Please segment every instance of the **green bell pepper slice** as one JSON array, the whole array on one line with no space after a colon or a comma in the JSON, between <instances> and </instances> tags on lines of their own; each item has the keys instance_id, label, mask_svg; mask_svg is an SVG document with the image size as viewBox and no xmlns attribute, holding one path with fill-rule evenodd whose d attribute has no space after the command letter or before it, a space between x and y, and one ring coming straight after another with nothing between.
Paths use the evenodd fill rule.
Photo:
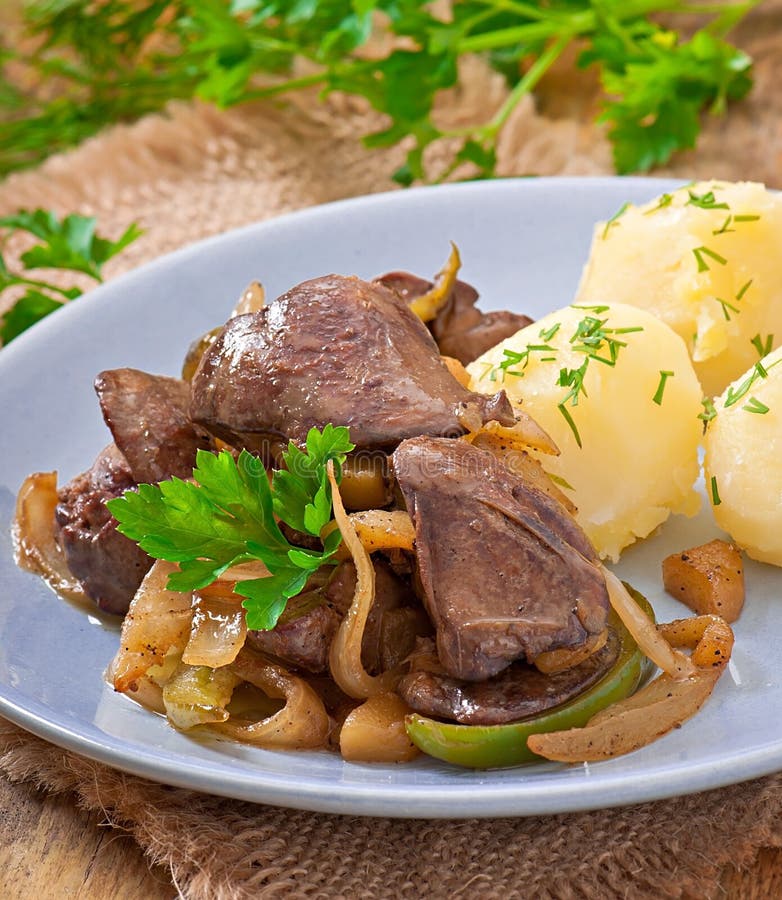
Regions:
<instances>
[{"instance_id":1,"label":"green bell pepper slice","mask_svg":"<svg viewBox=\"0 0 782 900\"><path fill-rule=\"evenodd\" d=\"M601 680L576 698L539 716L504 725L485 726L463 725L434 720L415 713L406 717L406 730L413 743L426 754L449 763L479 769L514 766L542 760L527 747L527 738L531 735L584 726L597 712L632 694L647 674L651 665L621 621L612 610L607 623L616 631L620 641L620 652L614 664ZM628 585L631 594L648 615L653 616L651 607L644 597Z\"/></svg>"}]
</instances>

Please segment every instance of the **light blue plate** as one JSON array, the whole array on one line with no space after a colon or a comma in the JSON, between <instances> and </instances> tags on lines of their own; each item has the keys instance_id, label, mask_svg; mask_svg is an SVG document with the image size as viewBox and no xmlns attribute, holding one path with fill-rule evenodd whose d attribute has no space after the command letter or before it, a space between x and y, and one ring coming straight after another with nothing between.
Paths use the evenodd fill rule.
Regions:
<instances>
[{"instance_id":1,"label":"light blue plate","mask_svg":"<svg viewBox=\"0 0 782 900\"><path fill-rule=\"evenodd\" d=\"M562 812L632 803L716 787L782 769L782 692L781 687L782 571L758 564L747 564L748 604L736 627L737 643L731 668L698 718L649 747L625 757L600 764L572 767L547 764L480 773L451 768L429 759L399 766L349 764L326 752L272 753L219 740L187 737L105 686L101 676L116 650L118 634L52 594L41 581L14 566L9 530L15 494L27 472L58 469L63 482L87 467L108 439L91 385L97 371L129 365L175 375L189 342L223 320L247 282L259 278L272 298L302 280L332 271L369 277L396 267L427 275L438 270L455 240L464 260L463 277L478 286L485 308L513 308L539 316L571 301L588 250L593 222L614 213L626 200L644 201L673 186L669 181L612 178L508 180L413 190L331 204L243 229L189 247L111 283L52 316L0 353L0 572L0 714L48 740L115 767L163 782L240 799L328 812L413 817L510 816ZM718 534L708 511L695 520L672 519L657 536L625 554L619 571L650 597L661 619L686 612L662 592L659 563L665 555Z\"/></svg>"}]
</instances>

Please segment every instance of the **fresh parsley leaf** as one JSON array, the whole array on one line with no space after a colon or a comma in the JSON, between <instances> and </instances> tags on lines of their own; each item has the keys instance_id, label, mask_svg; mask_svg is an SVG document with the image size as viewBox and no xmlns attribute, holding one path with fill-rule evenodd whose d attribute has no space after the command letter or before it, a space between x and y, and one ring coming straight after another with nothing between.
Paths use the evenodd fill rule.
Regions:
<instances>
[{"instance_id":1,"label":"fresh parsley leaf","mask_svg":"<svg viewBox=\"0 0 782 900\"><path fill-rule=\"evenodd\" d=\"M30 233L43 241L21 255L21 259L27 268L57 268L83 272L98 281L102 280L101 271L104 264L140 236L141 230L133 223L115 243L96 235L96 219L75 214L68 215L61 220L52 211L37 209L33 211L22 210L15 214L0 218L0 228Z\"/></svg>"},{"instance_id":2,"label":"fresh parsley leaf","mask_svg":"<svg viewBox=\"0 0 782 900\"><path fill-rule=\"evenodd\" d=\"M290 544L278 525L278 519L295 529L318 537L332 518L332 502L326 467L332 461L338 480L346 454L353 449L347 428L328 425L321 431L311 428L303 451L291 443L283 455L284 468L274 472L271 482L261 461L244 449L236 460L228 450L217 454L199 450L192 482L174 478L156 485L143 484L106 504L119 523L117 528L153 557L179 563L179 570L169 577L168 588L179 591L196 591L213 582L230 567L251 560L261 560L271 574L267 577L241 582L235 589L244 599L249 629L273 629L289 598L301 592L309 577L321 566L329 562L342 540L337 529L325 538L322 551L307 550Z\"/></svg>"},{"instance_id":3,"label":"fresh parsley leaf","mask_svg":"<svg viewBox=\"0 0 782 900\"><path fill-rule=\"evenodd\" d=\"M703 29L687 42L677 42L675 34L669 40L661 40L659 31L635 40L633 50L623 63L617 58L611 58L602 73L602 82L608 97L600 120L610 124L609 135L613 143L615 167L620 174L636 171L645 171L668 160L674 151L693 147L700 129L700 111L710 106L715 113L723 109L727 100L743 97L751 86L750 74L751 61L746 54Z\"/></svg>"},{"instance_id":4,"label":"fresh parsley leaf","mask_svg":"<svg viewBox=\"0 0 782 900\"><path fill-rule=\"evenodd\" d=\"M47 315L56 310L62 305L62 301L34 288L29 288L5 313L0 321L0 341L3 345L7 344L21 333Z\"/></svg>"},{"instance_id":5,"label":"fresh parsley leaf","mask_svg":"<svg viewBox=\"0 0 782 900\"><path fill-rule=\"evenodd\" d=\"M20 232L33 236L40 241L21 254L20 260L24 267L24 272L11 272L0 255L0 293L12 287L24 287L25 291L0 318L0 340L4 345L45 316L56 310L66 301L74 299L84 293L80 287L63 287L31 276L33 270L41 268L74 271L88 275L96 281L101 282L103 265L139 237L142 233L136 224L131 224L116 242L97 234L95 218L72 214L60 219L53 211L40 209L21 210L14 214L0 218L0 237Z\"/></svg>"},{"instance_id":6,"label":"fresh parsley leaf","mask_svg":"<svg viewBox=\"0 0 782 900\"><path fill-rule=\"evenodd\" d=\"M367 138L369 147L407 143L407 160L392 176L400 183L444 179L466 165L483 178L493 174L497 140L512 111L571 45L582 49L577 65L597 67L606 93L604 112L619 171L644 170L695 143L703 110L718 113L749 90L751 60L725 38L758 1L702 5L666 0L550 0L544 4L519 0L458 0L442 5L426 0L154 0L142 4L132 0L32 0L27 7L27 24L41 50L30 52L0 47L0 116L5 132L0 155L0 175L80 141L110 122L132 120L175 99L199 96L224 106L316 86L361 96L388 118L388 126ZM490 120L472 127L441 131L432 114L438 96L459 84L459 62L469 54L482 54L507 79L510 95ZM444 138L452 158L438 174L426 171L425 148ZM671 25L682 14L688 31L695 11L703 25L685 42ZM24 91L29 84L57 85L55 93ZM385 34L367 53L367 46L378 24ZM665 13L667 27L655 22L656 13Z\"/></svg>"}]
</instances>

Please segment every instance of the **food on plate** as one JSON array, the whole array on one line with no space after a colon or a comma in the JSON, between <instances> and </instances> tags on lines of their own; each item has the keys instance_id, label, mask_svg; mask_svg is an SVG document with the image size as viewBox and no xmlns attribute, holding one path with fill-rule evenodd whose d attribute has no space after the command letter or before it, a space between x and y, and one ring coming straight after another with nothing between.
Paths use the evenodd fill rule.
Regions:
<instances>
[{"instance_id":1,"label":"food on plate","mask_svg":"<svg viewBox=\"0 0 782 900\"><path fill-rule=\"evenodd\" d=\"M225 326L198 339L189 349L181 380L125 369L105 371L95 380L101 411L114 439L89 470L57 490L55 474L29 476L20 494L16 527L20 561L62 586L75 584L102 609L124 615L117 652L107 675L116 690L161 713L180 730L204 729L268 749L332 748L354 762L403 762L423 752L455 763L480 767L513 765L541 757L594 759L571 730L598 727L600 713L631 697L632 712L611 718L610 739L600 739L600 759L641 746L693 714L707 698L719 671L702 663L704 641L719 642L721 664L730 656L730 628L718 617L674 628L670 641L657 629L647 603L608 571L574 515L573 501L545 473L557 465L559 449L543 424L509 401L521 379L513 379L500 344L497 369L508 377L488 392L465 387L462 364L489 340L518 330L525 317L477 313L474 291L459 280L457 249L432 283L399 272L373 281L331 274L299 284L268 304L259 286L250 288ZM662 324L635 309L567 310L532 327L565 365L617 369L626 393L601 388L600 373L581 380L579 410L562 416L568 439L621 441L628 452L645 428L644 450L668 463L680 452L677 502L686 504L692 483L690 432L671 421L689 409L694 376L682 342ZM642 411L625 415L623 431L603 406L625 400ZM640 707L655 711L655 727L639 726ZM634 696L654 664L664 673ZM613 496L634 491L613 481ZM533 744L542 732L554 743ZM575 329L579 343L561 339ZM645 476L635 453L633 472ZM679 699L662 703L661 690Z\"/></svg>"},{"instance_id":2,"label":"food on plate","mask_svg":"<svg viewBox=\"0 0 782 900\"><path fill-rule=\"evenodd\" d=\"M704 468L707 491L717 523L752 559L782 566L782 466L782 347L756 361L744 375L734 381L713 404L707 405Z\"/></svg>"},{"instance_id":3,"label":"food on plate","mask_svg":"<svg viewBox=\"0 0 782 900\"><path fill-rule=\"evenodd\" d=\"M696 713L711 694L718 679L729 661L733 644L733 634L728 624L718 616L700 616L694 619L677 621L660 626L660 633L674 646L691 648L695 671L686 679L677 679L666 671L632 695L599 712L590 719L584 727L555 732L538 733L530 736L528 746L532 751L549 759L565 762L599 761L630 752L648 744L677 727Z\"/></svg>"},{"instance_id":4,"label":"food on plate","mask_svg":"<svg viewBox=\"0 0 782 900\"><path fill-rule=\"evenodd\" d=\"M576 518L601 556L616 560L624 547L654 531L672 512L695 513L701 502L693 487L699 472L697 453L702 427L697 417L701 409L701 391L682 340L649 312L622 304L586 306L579 304L552 313L497 345L468 366L473 390L491 393L502 387L513 404L524 410L549 433L562 453L540 459L545 469L576 507Z\"/></svg>"},{"instance_id":5,"label":"food on plate","mask_svg":"<svg viewBox=\"0 0 782 900\"><path fill-rule=\"evenodd\" d=\"M721 616L728 623L734 622L740 615L745 599L743 564L740 550L734 545L718 538L705 544L672 554L664 559L662 565L663 583L667 592L700 615L711 614Z\"/></svg>"},{"instance_id":6,"label":"food on plate","mask_svg":"<svg viewBox=\"0 0 782 900\"><path fill-rule=\"evenodd\" d=\"M482 312L475 306L480 295L473 286L455 278L461 262L455 244L448 262L434 283L407 272L395 271L379 276L375 281L393 290L406 301L427 325L437 343L442 355L466 365L507 337L533 321L528 316L505 310Z\"/></svg>"},{"instance_id":7,"label":"food on plate","mask_svg":"<svg viewBox=\"0 0 782 900\"><path fill-rule=\"evenodd\" d=\"M626 204L612 218L595 226L589 260L584 270L576 302L582 304L621 302L637 306L663 319L686 343L706 396L719 394L758 359L758 344L768 352L782 340L782 281L779 264L782 257L782 198L760 184L711 181L691 184L639 206Z\"/></svg>"}]
</instances>

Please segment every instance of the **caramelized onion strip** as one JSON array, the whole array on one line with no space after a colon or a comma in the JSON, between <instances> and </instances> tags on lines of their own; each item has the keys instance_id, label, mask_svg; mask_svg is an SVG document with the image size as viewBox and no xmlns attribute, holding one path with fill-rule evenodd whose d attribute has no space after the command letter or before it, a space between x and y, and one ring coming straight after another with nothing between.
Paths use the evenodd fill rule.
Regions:
<instances>
[{"instance_id":1,"label":"caramelized onion strip","mask_svg":"<svg viewBox=\"0 0 782 900\"><path fill-rule=\"evenodd\" d=\"M576 666L600 650L605 646L608 635L607 628L598 634L591 636L582 646L575 649L564 648L542 652L531 661L537 669L545 674L556 674Z\"/></svg>"},{"instance_id":2,"label":"caramelized onion strip","mask_svg":"<svg viewBox=\"0 0 782 900\"><path fill-rule=\"evenodd\" d=\"M461 266L461 260L457 246L451 241L451 251L448 259L442 270L438 273L430 290L413 300L409 305L410 310L418 316L423 322L428 322L435 318L438 313L448 301L455 285L458 272Z\"/></svg>"},{"instance_id":3,"label":"caramelized onion strip","mask_svg":"<svg viewBox=\"0 0 782 900\"><path fill-rule=\"evenodd\" d=\"M282 699L286 701L284 706L274 714L259 721L248 723L232 718L212 726L233 739L272 749L311 749L327 746L330 722L322 700L305 680L292 674L285 669L244 648L239 653L229 669L234 675L258 688L269 697Z\"/></svg>"},{"instance_id":4,"label":"caramelized onion strip","mask_svg":"<svg viewBox=\"0 0 782 900\"><path fill-rule=\"evenodd\" d=\"M415 529L409 514L403 510L369 510L350 514L349 521L366 551L370 553L382 549L397 549L412 550L415 538Z\"/></svg>"},{"instance_id":5,"label":"caramelized onion strip","mask_svg":"<svg viewBox=\"0 0 782 900\"><path fill-rule=\"evenodd\" d=\"M692 649L691 661L700 668L711 668L720 670L726 666L731 656L734 640L733 632L726 620L719 616L708 614L690 618L677 620L657 626L660 633L673 647L686 647Z\"/></svg>"},{"instance_id":6,"label":"caramelized onion strip","mask_svg":"<svg viewBox=\"0 0 782 900\"><path fill-rule=\"evenodd\" d=\"M695 672L695 665L687 656L672 648L658 630L655 624L638 605L618 578L605 567L601 566L605 579L611 605L642 651L652 662L673 678L679 680L691 677Z\"/></svg>"},{"instance_id":7,"label":"caramelized onion strip","mask_svg":"<svg viewBox=\"0 0 782 900\"><path fill-rule=\"evenodd\" d=\"M233 593L232 583L216 582L208 593L204 590L193 594L192 609L193 613L189 640L182 656L183 663L193 666L206 666L217 668L232 663L244 644L247 632L244 609L241 604L243 598Z\"/></svg>"},{"instance_id":8,"label":"caramelized onion strip","mask_svg":"<svg viewBox=\"0 0 782 900\"><path fill-rule=\"evenodd\" d=\"M262 284L257 281L252 281L242 293L228 319L239 316L260 311L265 305L265 290Z\"/></svg>"},{"instance_id":9,"label":"caramelized onion strip","mask_svg":"<svg viewBox=\"0 0 782 900\"><path fill-rule=\"evenodd\" d=\"M176 564L161 560L157 560L144 578L125 617L120 634L120 647L111 665L111 675L115 690L122 692L132 691L136 681L152 667L162 665L169 653L182 653L189 639L193 614L191 594L170 591L166 587L169 575L176 569Z\"/></svg>"},{"instance_id":10,"label":"caramelized onion strip","mask_svg":"<svg viewBox=\"0 0 782 900\"><path fill-rule=\"evenodd\" d=\"M15 548L17 564L23 569L42 576L52 589L65 598L80 603L86 603L87 599L81 584L70 572L64 553L55 538L55 511L57 500L57 472L33 473L25 479L17 496L15 516L12 532Z\"/></svg>"},{"instance_id":11,"label":"caramelized onion strip","mask_svg":"<svg viewBox=\"0 0 782 900\"><path fill-rule=\"evenodd\" d=\"M357 584L351 605L340 625L329 651L329 665L333 679L343 692L355 699L364 699L373 695L393 689L400 678L399 673L387 672L379 676L371 676L365 669L361 660L362 640L368 615L374 601L375 589L375 572L369 555L343 505L332 467L329 463L328 475L331 486L334 516L346 546L355 564L357 576Z\"/></svg>"},{"instance_id":12,"label":"caramelized onion strip","mask_svg":"<svg viewBox=\"0 0 782 900\"><path fill-rule=\"evenodd\" d=\"M518 450L533 449L545 454L558 456L560 452L554 441L542 427L527 413L516 407L514 413L516 420L515 424L507 426L493 420L483 423L480 428L472 429L462 438L472 443L479 434L482 439L482 446L487 449L494 445L503 450ZM464 419L461 424L469 424L468 420Z\"/></svg>"},{"instance_id":13,"label":"caramelized onion strip","mask_svg":"<svg viewBox=\"0 0 782 900\"><path fill-rule=\"evenodd\" d=\"M441 360L452 376L465 388L469 388L471 378L465 367L458 359L445 355L441 355Z\"/></svg>"},{"instance_id":14,"label":"caramelized onion strip","mask_svg":"<svg viewBox=\"0 0 782 900\"><path fill-rule=\"evenodd\" d=\"M677 727L697 713L708 698L730 658L733 644L733 631L721 617L706 615L659 625L660 632L677 647L692 648L693 673L684 679L665 672L634 694L593 716L584 728L531 736L527 744L532 751L548 759L566 762L597 761L628 753L647 745Z\"/></svg>"},{"instance_id":15,"label":"caramelized onion strip","mask_svg":"<svg viewBox=\"0 0 782 900\"><path fill-rule=\"evenodd\" d=\"M717 670L701 669L693 677L678 681L665 673L632 696L633 704L620 703L591 720L586 727L528 737L528 746L535 753L549 759L564 762L598 761L629 753L653 742L692 717L708 699L719 676Z\"/></svg>"}]
</instances>

